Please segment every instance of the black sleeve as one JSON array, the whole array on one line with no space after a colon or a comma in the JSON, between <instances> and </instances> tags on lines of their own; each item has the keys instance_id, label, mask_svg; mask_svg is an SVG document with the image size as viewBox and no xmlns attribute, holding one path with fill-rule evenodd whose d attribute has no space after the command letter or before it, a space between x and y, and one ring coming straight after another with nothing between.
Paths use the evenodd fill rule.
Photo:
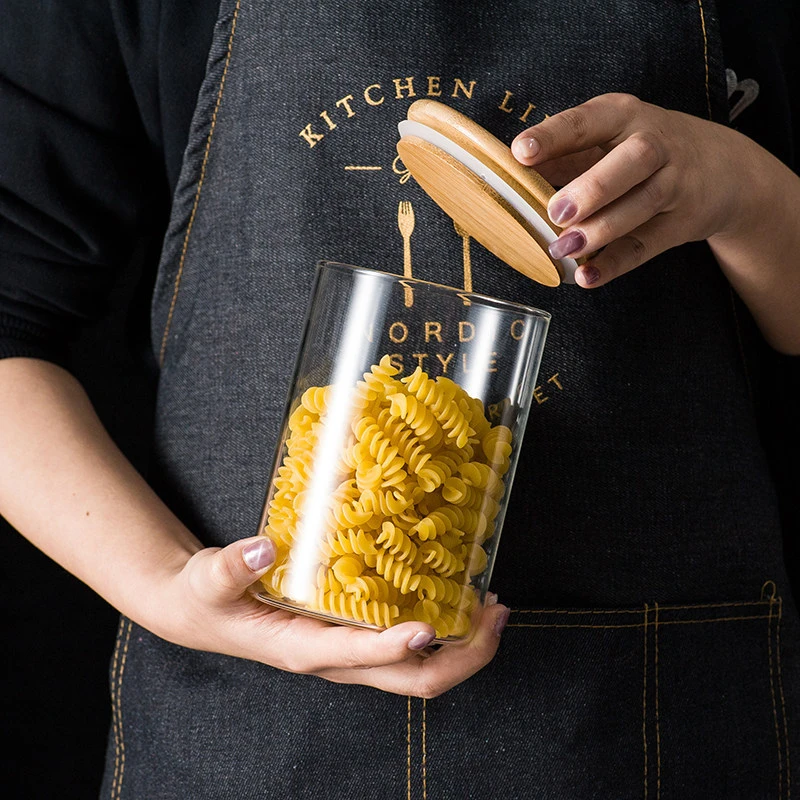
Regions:
<instances>
[{"instance_id":1,"label":"black sleeve","mask_svg":"<svg viewBox=\"0 0 800 800\"><path fill-rule=\"evenodd\" d=\"M27 0L5 0L0 25L0 357L29 356L61 361L63 344L81 323L99 316L116 274L128 262L157 186L162 185L154 143L147 137L121 54L114 17L108 0L61 0L51 3L32 3Z\"/></svg>"}]
</instances>

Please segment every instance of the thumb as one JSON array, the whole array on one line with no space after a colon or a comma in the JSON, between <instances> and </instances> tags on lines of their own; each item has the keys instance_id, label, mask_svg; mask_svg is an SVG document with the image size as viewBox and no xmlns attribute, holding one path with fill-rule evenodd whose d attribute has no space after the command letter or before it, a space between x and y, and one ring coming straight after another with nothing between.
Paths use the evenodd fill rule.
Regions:
<instances>
[{"instance_id":1,"label":"thumb","mask_svg":"<svg viewBox=\"0 0 800 800\"><path fill-rule=\"evenodd\" d=\"M275 550L273 542L262 535L238 541L221 549L208 549L199 553L194 557L198 562L196 568L195 581L202 582L203 592L209 600L225 603L242 597L250 586L265 572L275 559Z\"/></svg>"}]
</instances>

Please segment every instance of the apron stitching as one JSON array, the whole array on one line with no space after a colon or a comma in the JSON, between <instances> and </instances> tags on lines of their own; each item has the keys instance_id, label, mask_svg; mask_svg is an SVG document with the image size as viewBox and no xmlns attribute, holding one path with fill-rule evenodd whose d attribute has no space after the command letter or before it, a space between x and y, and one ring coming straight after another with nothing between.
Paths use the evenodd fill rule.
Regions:
<instances>
[{"instance_id":1,"label":"apron stitching","mask_svg":"<svg viewBox=\"0 0 800 800\"><path fill-rule=\"evenodd\" d=\"M574 628L607 629L638 628L643 627L644 623L627 623L603 625L584 624L578 623L573 624L563 623L509 623L507 627L540 628ZM670 625L693 624L768 619L768 615L754 615L750 616L724 617L704 619L676 620L663 620L658 623L662 626Z\"/></svg>"},{"instance_id":2,"label":"apron stitching","mask_svg":"<svg viewBox=\"0 0 800 800\"><path fill-rule=\"evenodd\" d=\"M647 633L648 615L649 609L647 604L644 605L644 628L643 645L644 649L643 666L643 677L642 726L644 761L644 798L647 800L648 794L648 764L647 741L646 727L647 717L646 711L648 658L647 653Z\"/></svg>"},{"instance_id":3,"label":"apron stitching","mask_svg":"<svg viewBox=\"0 0 800 800\"><path fill-rule=\"evenodd\" d=\"M411 696L407 696L407 701L407 800L411 800Z\"/></svg>"},{"instance_id":4,"label":"apron stitching","mask_svg":"<svg viewBox=\"0 0 800 800\"><path fill-rule=\"evenodd\" d=\"M422 780L423 800L427 800L427 772L426 729L426 713L427 701L423 697L422 702Z\"/></svg>"},{"instance_id":5,"label":"apron stitching","mask_svg":"<svg viewBox=\"0 0 800 800\"><path fill-rule=\"evenodd\" d=\"M237 0L228 41L227 53L214 110L208 135L193 205L184 238L170 306L167 319L162 338L159 360L159 364L163 367L167 342L175 308L185 264L189 241L197 211L206 173L212 140L216 125L230 63L233 43L241 1Z\"/></svg>"},{"instance_id":6,"label":"apron stitching","mask_svg":"<svg viewBox=\"0 0 800 800\"><path fill-rule=\"evenodd\" d=\"M712 118L712 112L710 96L709 79L708 47L708 43L704 12L702 0L698 0L698 4L700 15L700 19L703 37L703 51L705 71L705 89L708 113L709 120Z\"/></svg>"},{"instance_id":7,"label":"apron stitching","mask_svg":"<svg viewBox=\"0 0 800 800\"><path fill-rule=\"evenodd\" d=\"M125 623L125 618L121 616L118 628L111 672L111 695L112 725L114 737L115 750L114 757L114 770L111 787L111 797L113 798L115 791L119 770L120 748L120 736L118 724L119 723L116 699L116 688L118 677L117 671L122 639L122 634Z\"/></svg>"},{"instance_id":8,"label":"apron stitching","mask_svg":"<svg viewBox=\"0 0 800 800\"><path fill-rule=\"evenodd\" d=\"M593 610L563 609L519 609L512 612L516 614L557 614L576 615L599 614L641 614L641 609L612 609L608 610L598 609ZM747 601L724 603L679 605L672 605L660 606L660 611L674 610L733 607L768 605L768 599L758 601Z\"/></svg>"},{"instance_id":9,"label":"apron stitching","mask_svg":"<svg viewBox=\"0 0 800 800\"><path fill-rule=\"evenodd\" d=\"M116 784L116 798L120 798L124 772L126 755L125 750L124 735L121 706L121 696L124 673L128 651L132 627L132 622L128 620L124 646L122 652L122 658L120 664L116 690L117 690L116 702L117 722L119 737L119 771L118 780Z\"/></svg>"},{"instance_id":10,"label":"apron stitching","mask_svg":"<svg viewBox=\"0 0 800 800\"><path fill-rule=\"evenodd\" d=\"M655 602L654 635L654 672L655 694L656 747L657 765L657 800L660 800L661 792L661 770L660 747L660 728L659 705L659 692L658 679L659 681L658 645L659 606Z\"/></svg>"},{"instance_id":11,"label":"apron stitching","mask_svg":"<svg viewBox=\"0 0 800 800\"><path fill-rule=\"evenodd\" d=\"M778 721L776 697L774 684L773 671L772 624L772 608L773 602L771 598L770 607L770 613L768 619L768 647L770 688L775 732L776 738L778 757L778 797L782 797L783 777L783 765L781 741Z\"/></svg>"},{"instance_id":12,"label":"apron stitching","mask_svg":"<svg viewBox=\"0 0 800 800\"><path fill-rule=\"evenodd\" d=\"M782 598L778 597L778 619L776 631L776 644L777 666L778 684L783 722L784 742L784 747L786 755L786 796L787 800L791 797L791 777L790 756L788 734L788 727L782 678L780 633L782 618Z\"/></svg>"}]
</instances>

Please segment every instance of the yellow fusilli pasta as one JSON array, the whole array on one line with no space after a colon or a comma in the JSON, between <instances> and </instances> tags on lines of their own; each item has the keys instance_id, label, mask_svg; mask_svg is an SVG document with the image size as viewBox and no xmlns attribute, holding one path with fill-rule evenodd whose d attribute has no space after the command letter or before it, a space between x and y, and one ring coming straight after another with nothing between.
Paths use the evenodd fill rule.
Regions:
<instances>
[{"instance_id":1,"label":"yellow fusilli pasta","mask_svg":"<svg viewBox=\"0 0 800 800\"><path fill-rule=\"evenodd\" d=\"M308 532L302 527L307 505L313 496L317 453L325 428L332 387L309 387L289 416L284 458L276 473L263 532L276 542L276 561L260 580L268 595L325 615L384 628L414 619L431 624L440 640L466 636L476 599L474 582L486 569L489 559L482 545L492 534L505 488L503 477L510 465L512 440L510 428L490 425L481 402L469 396L458 384L444 377L433 380L419 367L403 379L387 355L357 382L348 436L339 454L334 486L321 510L322 529ZM303 538L304 559L310 549L305 537L314 535L315 577L302 598L292 597L292 574L300 562L298 538Z\"/></svg>"}]
</instances>

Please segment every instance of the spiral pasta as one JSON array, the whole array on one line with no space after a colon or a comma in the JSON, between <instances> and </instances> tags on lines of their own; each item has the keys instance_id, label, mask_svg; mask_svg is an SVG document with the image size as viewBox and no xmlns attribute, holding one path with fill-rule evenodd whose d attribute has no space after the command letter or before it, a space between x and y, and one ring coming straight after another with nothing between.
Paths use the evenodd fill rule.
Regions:
<instances>
[{"instance_id":1,"label":"spiral pasta","mask_svg":"<svg viewBox=\"0 0 800 800\"><path fill-rule=\"evenodd\" d=\"M312 501L319 448L333 391L332 387L306 388L289 417L284 458L276 473L263 532L276 543L276 561L260 580L267 594L322 614L384 628L413 619L431 624L440 640L467 635L476 598L473 581L487 568L488 558L482 543L491 537L505 487L503 477L510 465L512 438L510 429L487 421L482 403L446 377L433 380L419 367L404 378L386 355L356 384L352 418L336 465L333 489L327 493L325 507L315 513L323 521L314 531L305 531L303 523ZM301 574L308 588L301 598L293 595L293 576L313 546L313 577Z\"/></svg>"}]
</instances>

